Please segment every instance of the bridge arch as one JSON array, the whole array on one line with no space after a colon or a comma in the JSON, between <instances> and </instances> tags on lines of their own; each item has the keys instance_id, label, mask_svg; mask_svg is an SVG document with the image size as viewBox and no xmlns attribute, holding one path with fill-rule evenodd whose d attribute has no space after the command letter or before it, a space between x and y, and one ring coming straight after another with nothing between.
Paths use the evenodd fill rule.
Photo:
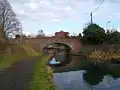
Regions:
<instances>
[{"instance_id":1,"label":"bridge arch","mask_svg":"<svg viewBox=\"0 0 120 90\"><path fill-rule=\"evenodd\" d=\"M51 43L46 45L42 47L42 51L50 45L53 45L53 44L56 45L63 45L66 49L68 52L72 50L72 48L68 45L63 43L55 42L56 43ZM53 47L54 47L55 46L53 46Z\"/></svg>"},{"instance_id":2,"label":"bridge arch","mask_svg":"<svg viewBox=\"0 0 120 90\"><path fill-rule=\"evenodd\" d=\"M36 51L42 51L43 48L49 44L52 44L53 42L58 43L65 46L66 47L68 47L73 50L70 51L74 53L75 52L76 53L80 51L81 45L79 39L75 38L70 38L72 37L66 38L52 37L43 37L45 38L39 37L41 38L27 38L22 41L23 43L28 45L29 46L33 47Z\"/></svg>"},{"instance_id":3,"label":"bridge arch","mask_svg":"<svg viewBox=\"0 0 120 90\"><path fill-rule=\"evenodd\" d=\"M69 45L62 43L57 42L53 44L59 44L64 46L69 50L71 51L72 49Z\"/></svg>"}]
</instances>

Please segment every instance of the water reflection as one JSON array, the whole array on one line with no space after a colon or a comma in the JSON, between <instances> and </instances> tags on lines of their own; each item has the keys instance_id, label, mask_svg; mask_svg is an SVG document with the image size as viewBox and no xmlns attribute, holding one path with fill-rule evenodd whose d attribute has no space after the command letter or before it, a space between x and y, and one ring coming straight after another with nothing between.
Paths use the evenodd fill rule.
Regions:
<instances>
[{"instance_id":1,"label":"water reflection","mask_svg":"<svg viewBox=\"0 0 120 90\"><path fill-rule=\"evenodd\" d=\"M120 73L119 68L120 70L120 65L116 64L117 65L113 64L101 64L99 65L92 65L88 70L84 70L74 71L62 73L55 73L54 75L54 79L56 86L56 90L91 90L89 89L96 90L120 90L120 84L119 86L120 80Z\"/></svg>"},{"instance_id":2,"label":"water reflection","mask_svg":"<svg viewBox=\"0 0 120 90\"><path fill-rule=\"evenodd\" d=\"M120 65L118 64L114 65L114 68L112 65L114 64L109 64L109 66L104 64L102 65L103 64L99 65L93 65L93 67L85 71L84 75L83 73L83 78L86 83L90 85L96 85L103 81L104 77L107 76L108 78L108 76L114 79L114 80L118 80L116 79L120 78L120 71L115 69L119 69Z\"/></svg>"},{"instance_id":3,"label":"water reflection","mask_svg":"<svg viewBox=\"0 0 120 90\"><path fill-rule=\"evenodd\" d=\"M70 63L71 59L70 60L68 52L64 51L60 52L58 52L53 55L48 62L50 66L51 65L55 67L59 67L64 66Z\"/></svg>"},{"instance_id":4,"label":"water reflection","mask_svg":"<svg viewBox=\"0 0 120 90\"><path fill-rule=\"evenodd\" d=\"M83 78L86 83L90 85L96 85L103 81L104 75L104 74L99 68L94 66L94 67L88 70L87 69L83 75Z\"/></svg>"},{"instance_id":5,"label":"water reflection","mask_svg":"<svg viewBox=\"0 0 120 90\"><path fill-rule=\"evenodd\" d=\"M119 86L120 80L120 73L119 68L120 70L120 64L103 63L102 63L95 65L88 60L83 56L72 56L68 54L67 53L67 52L63 50L56 53L54 57L56 61L60 61L61 62L61 66L56 69L55 67L55 69L59 71L63 71L68 69L68 71L73 69L77 67L78 68L79 66L79 71L74 71L62 73L55 73L54 76L54 81L56 85L56 90L86 90L90 89L95 90L120 90L120 84ZM62 67L64 68L61 68Z\"/></svg>"}]
</instances>

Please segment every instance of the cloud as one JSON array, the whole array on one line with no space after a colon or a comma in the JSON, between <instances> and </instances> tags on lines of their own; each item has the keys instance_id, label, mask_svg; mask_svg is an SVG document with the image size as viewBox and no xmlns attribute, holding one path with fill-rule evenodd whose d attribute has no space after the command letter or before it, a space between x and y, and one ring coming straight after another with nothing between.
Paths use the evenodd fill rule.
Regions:
<instances>
[{"instance_id":1,"label":"cloud","mask_svg":"<svg viewBox=\"0 0 120 90\"><path fill-rule=\"evenodd\" d=\"M20 19L23 20L33 21L34 20L42 22L40 23L55 22L62 22L64 20L80 21L84 22L85 20L89 18L89 15L91 11L94 11L95 7L97 7L101 0L9 0L9 1L13 7L14 10L17 14ZM119 12L117 8L118 8L117 2L120 2L117 0L105 0L103 4L102 4L100 8L94 15L99 18L99 17L106 18L107 18L111 16L115 16L119 18L119 14L115 15L112 12L117 13ZM114 8L111 8L110 10L111 5L112 7L114 4Z\"/></svg>"},{"instance_id":2,"label":"cloud","mask_svg":"<svg viewBox=\"0 0 120 90\"><path fill-rule=\"evenodd\" d=\"M81 1L77 0L40 0L42 1L38 0L18 0L16 3L16 0L10 0L10 2L12 5L15 12L17 13L18 17L19 17L23 20L41 20L41 22L56 22L67 19L75 20L78 15L81 14L82 16L82 12L80 12L85 10L84 7L87 7L83 5L85 5L85 2L88 7L87 3L88 4L89 4L82 0Z\"/></svg>"}]
</instances>

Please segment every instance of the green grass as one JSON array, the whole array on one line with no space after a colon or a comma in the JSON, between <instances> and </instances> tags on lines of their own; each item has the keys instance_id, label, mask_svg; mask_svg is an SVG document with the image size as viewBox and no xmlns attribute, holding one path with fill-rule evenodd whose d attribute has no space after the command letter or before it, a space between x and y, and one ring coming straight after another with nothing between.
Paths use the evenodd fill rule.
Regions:
<instances>
[{"instance_id":1,"label":"green grass","mask_svg":"<svg viewBox=\"0 0 120 90\"><path fill-rule=\"evenodd\" d=\"M52 76L53 72L52 74L52 69L46 65L47 62L49 57L44 55L45 56L41 56L43 57L39 59L41 60L37 60L39 61L36 63L35 69L32 80L31 80L29 84L30 90L55 90L55 87L52 81Z\"/></svg>"},{"instance_id":2,"label":"green grass","mask_svg":"<svg viewBox=\"0 0 120 90\"><path fill-rule=\"evenodd\" d=\"M9 68L12 64L13 66L13 63L17 62L19 60L19 56L18 58L15 54L4 54L6 55L2 55L2 61L0 58L0 71L2 71L7 68Z\"/></svg>"},{"instance_id":3,"label":"green grass","mask_svg":"<svg viewBox=\"0 0 120 90\"><path fill-rule=\"evenodd\" d=\"M24 45L21 45L22 48L27 52L28 56L39 56L41 54L37 52L34 50L34 49Z\"/></svg>"},{"instance_id":4,"label":"green grass","mask_svg":"<svg viewBox=\"0 0 120 90\"><path fill-rule=\"evenodd\" d=\"M12 46L8 46L9 49L13 48L12 49L14 50L13 54L12 52L7 52L2 55L2 60L1 58L1 54L0 57L0 71L6 70L5 69L10 67L14 64L18 62L22 59L35 56L39 56L43 54L35 52L35 50L31 48L24 45L14 45Z\"/></svg>"}]
</instances>

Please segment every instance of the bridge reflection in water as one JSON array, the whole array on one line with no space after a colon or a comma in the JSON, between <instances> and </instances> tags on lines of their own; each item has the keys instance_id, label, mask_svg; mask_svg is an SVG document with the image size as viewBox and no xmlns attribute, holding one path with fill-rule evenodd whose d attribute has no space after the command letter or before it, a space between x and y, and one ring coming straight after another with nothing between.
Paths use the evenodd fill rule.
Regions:
<instances>
[{"instance_id":1,"label":"bridge reflection in water","mask_svg":"<svg viewBox=\"0 0 120 90\"><path fill-rule=\"evenodd\" d=\"M46 46L43 48L43 52L48 55L52 55L51 58L48 63L51 64L49 63L52 59L53 61L53 57L56 61L56 62L60 62L59 65L60 67L60 65L64 65L69 63L69 62L68 60L67 62L68 58L71 48L63 44L59 43L53 43L55 44L50 44Z\"/></svg>"},{"instance_id":2,"label":"bridge reflection in water","mask_svg":"<svg viewBox=\"0 0 120 90\"><path fill-rule=\"evenodd\" d=\"M120 84L119 86L120 80L120 64L104 63L102 63L95 65L83 55L75 56L68 53L70 52L68 49L68 52L64 46L58 47L44 48L45 53L49 54L51 53L55 53L54 56L54 57L56 60L61 62L61 65L57 66L54 66L54 81L56 86L56 90L88 90L88 88L96 90L120 90ZM70 71L72 72L67 72Z\"/></svg>"}]
</instances>

